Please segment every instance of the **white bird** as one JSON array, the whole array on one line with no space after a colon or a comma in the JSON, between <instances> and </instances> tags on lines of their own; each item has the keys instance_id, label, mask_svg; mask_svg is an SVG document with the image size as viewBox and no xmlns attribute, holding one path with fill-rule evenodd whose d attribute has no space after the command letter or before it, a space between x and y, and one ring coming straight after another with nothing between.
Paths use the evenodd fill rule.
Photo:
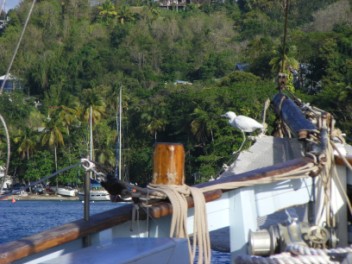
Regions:
<instances>
[{"instance_id":1,"label":"white bird","mask_svg":"<svg viewBox=\"0 0 352 264\"><path fill-rule=\"evenodd\" d=\"M225 114L221 116L229 119L229 124L234 127L239 129L240 131L245 132L252 132L258 129L262 129L264 128L262 124L261 124L255 120L249 117L240 115L238 117L234 112L230 111Z\"/></svg>"},{"instance_id":2,"label":"white bird","mask_svg":"<svg viewBox=\"0 0 352 264\"><path fill-rule=\"evenodd\" d=\"M246 140L245 133L246 132L251 133L249 132L253 132L258 129L264 130L264 126L255 120L249 117L241 115L237 116L234 112L230 111L221 116L229 119L228 121L231 126L238 129L242 132L244 140L241 145L239 149L235 152L232 154L238 153L242 148Z\"/></svg>"}]
</instances>

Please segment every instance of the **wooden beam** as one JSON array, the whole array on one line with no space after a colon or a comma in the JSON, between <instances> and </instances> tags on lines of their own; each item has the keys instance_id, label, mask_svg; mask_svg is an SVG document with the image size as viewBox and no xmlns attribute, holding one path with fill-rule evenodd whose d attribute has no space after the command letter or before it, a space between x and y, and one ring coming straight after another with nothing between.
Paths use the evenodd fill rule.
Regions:
<instances>
[{"instance_id":1,"label":"wooden beam","mask_svg":"<svg viewBox=\"0 0 352 264\"><path fill-rule=\"evenodd\" d=\"M339 156L335 156L335 163L338 165L345 165L345 161ZM352 166L352 155L347 156L345 157L349 164Z\"/></svg>"},{"instance_id":2,"label":"wooden beam","mask_svg":"<svg viewBox=\"0 0 352 264\"><path fill-rule=\"evenodd\" d=\"M149 214L154 218L159 218L172 214L173 210L172 206L170 202L167 202L163 201L165 202L160 202L153 204L153 206L149 208ZM206 202L214 201L222 196L222 191L220 190L214 190L216 191L211 191L204 193L204 195ZM194 202L192 197L187 197L188 208L193 208L194 206Z\"/></svg>"},{"instance_id":3,"label":"wooden beam","mask_svg":"<svg viewBox=\"0 0 352 264\"><path fill-rule=\"evenodd\" d=\"M91 217L90 221L78 220L37 234L19 239L19 240L6 243L0 245L0 264L10 263L23 258L43 251L72 241L103 230L123 223L131 219L132 213L132 205L126 205L121 207L98 214Z\"/></svg>"}]
</instances>

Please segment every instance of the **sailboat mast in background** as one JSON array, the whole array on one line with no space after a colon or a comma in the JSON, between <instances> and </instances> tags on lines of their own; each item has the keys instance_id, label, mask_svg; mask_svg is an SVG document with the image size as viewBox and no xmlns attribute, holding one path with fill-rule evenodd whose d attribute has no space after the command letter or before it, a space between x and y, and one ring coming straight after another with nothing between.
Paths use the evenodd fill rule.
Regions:
<instances>
[{"instance_id":1,"label":"sailboat mast in background","mask_svg":"<svg viewBox=\"0 0 352 264\"><path fill-rule=\"evenodd\" d=\"M116 150L116 160L115 177L120 180L122 180L121 170L122 164L122 159L121 155L122 151L122 143L121 145L122 139L122 132L121 134L122 128L122 86L120 89L118 104L119 106L117 113L116 120L118 135Z\"/></svg>"}]
</instances>

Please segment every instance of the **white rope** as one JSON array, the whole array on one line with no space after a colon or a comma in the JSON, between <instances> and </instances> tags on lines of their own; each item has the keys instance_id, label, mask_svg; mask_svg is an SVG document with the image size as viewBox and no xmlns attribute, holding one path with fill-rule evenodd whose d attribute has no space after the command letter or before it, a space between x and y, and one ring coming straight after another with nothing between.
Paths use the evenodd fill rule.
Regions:
<instances>
[{"instance_id":1,"label":"white rope","mask_svg":"<svg viewBox=\"0 0 352 264\"><path fill-rule=\"evenodd\" d=\"M197 188L184 185L163 185L149 184L148 189L159 192L166 194L165 195L171 202L173 211L170 229L170 237L187 238L189 249L190 263L193 263L195 258L196 246L198 246L198 263L210 264L211 258L211 254L210 241L206 213L205 199L201 190ZM187 197L191 195L193 197L194 203L194 212L193 235L193 248L191 248L187 230L187 216L188 208Z\"/></svg>"},{"instance_id":2,"label":"white rope","mask_svg":"<svg viewBox=\"0 0 352 264\"><path fill-rule=\"evenodd\" d=\"M36 1L37 0L33 0L32 5L28 14L22 31L18 42L17 43L14 53L9 65L3 82L2 83L0 90L0 95L2 94L3 90L4 87L10 72L15 58L17 54L20 44L23 38L23 36L27 27L30 17L34 8Z\"/></svg>"},{"instance_id":3,"label":"white rope","mask_svg":"<svg viewBox=\"0 0 352 264\"><path fill-rule=\"evenodd\" d=\"M195 248L198 243L198 263L203 263L203 255L204 257L204 263L210 263L211 259L211 252L210 239L208 230L208 226L206 210L206 202L203 194L201 190L192 186L190 189L194 202L194 219L193 242L193 249L194 249L193 253L195 253ZM195 257L193 254L193 259Z\"/></svg>"},{"instance_id":4,"label":"white rope","mask_svg":"<svg viewBox=\"0 0 352 264\"><path fill-rule=\"evenodd\" d=\"M221 189L226 190L230 190L243 187L247 187L251 186L271 183L280 181L284 180L297 179L301 178L308 177L309 173L317 169L318 167L314 164L312 163L308 163L307 165L298 168L288 172L277 175L262 178L245 181L230 182L222 183L201 188L202 191L205 192Z\"/></svg>"}]
</instances>

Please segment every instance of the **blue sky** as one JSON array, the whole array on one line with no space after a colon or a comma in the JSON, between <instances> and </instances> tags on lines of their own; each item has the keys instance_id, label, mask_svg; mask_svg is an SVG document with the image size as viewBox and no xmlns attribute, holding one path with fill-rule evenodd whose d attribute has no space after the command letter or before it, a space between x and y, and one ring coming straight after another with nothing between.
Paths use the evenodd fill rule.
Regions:
<instances>
[{"instance_id":1,"label":"blue sky","mask_svg":"<svg viewBox=\"0 0 352 264\"><path fill-rule=\"evenodd\" d=\"M5 5L5 10L8 11L10 9L12 9L19 4L22 0L6 0ZM0 3L3 3L4 0L1 0Z\"/></svg>"}]
</instances>

